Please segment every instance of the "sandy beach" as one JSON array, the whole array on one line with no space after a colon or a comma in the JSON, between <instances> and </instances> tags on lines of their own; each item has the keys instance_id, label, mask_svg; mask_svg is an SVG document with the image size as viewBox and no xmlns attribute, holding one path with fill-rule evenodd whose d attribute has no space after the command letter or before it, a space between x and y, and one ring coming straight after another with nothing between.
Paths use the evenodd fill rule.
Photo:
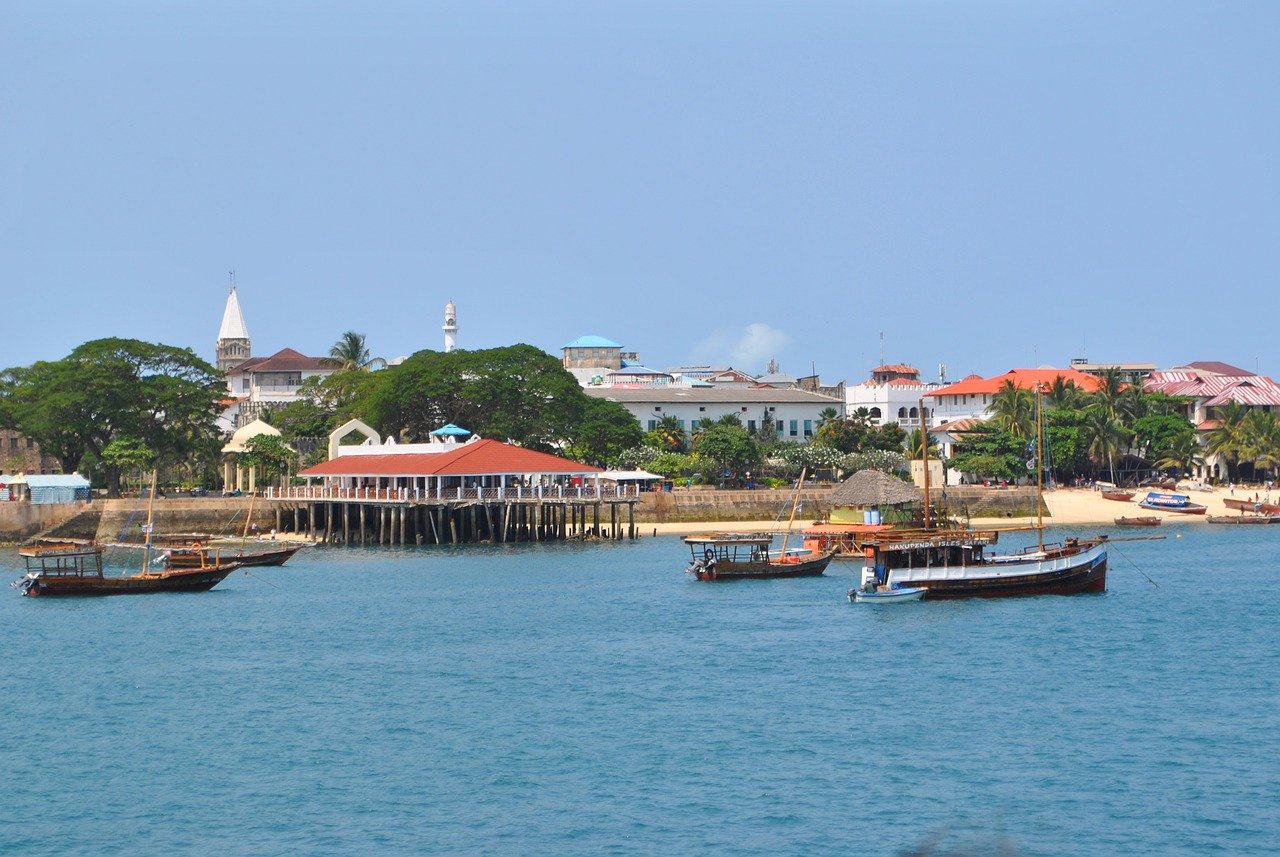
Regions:
<instances>
[{"instance_id":1,"label":"sandy beach","mask_svg":"<svg viewBox=\"0 0 1280 857\"><path fill-rule=\"evenodd\" d=\"M1265 491L1252 487L1237 486L1234 491L1224 486L1202 489L1184 485L1176 491L1190 497L1191 502L1206 505L1206 515L1192 515L1143 509L1137 505L1149 489L1139 489L1132 501L1122 502L1104 499L1100 491L1087 488L1059 488L1044 492L1044 498L1050 514L1045 520L1046 525L1066 525L1111 526L1117 517L1160 517L1165 524L1204 524L1208 516L1241 514L1236 510L1228 509L1223 502L1226 498L1251 499L1256 493L1259 499L1266 499ZM637 525L641 535L687 534L708 531L754 532L786 530L786 521L761 521L644 523ZM971 522L972 527L1017 528L1034 524L1035 518L974 518ZM796 530L812 522L796 520ZM1273 492L1272 499L1280 502L1280 492Z\"/></svg>"}]
</instances>

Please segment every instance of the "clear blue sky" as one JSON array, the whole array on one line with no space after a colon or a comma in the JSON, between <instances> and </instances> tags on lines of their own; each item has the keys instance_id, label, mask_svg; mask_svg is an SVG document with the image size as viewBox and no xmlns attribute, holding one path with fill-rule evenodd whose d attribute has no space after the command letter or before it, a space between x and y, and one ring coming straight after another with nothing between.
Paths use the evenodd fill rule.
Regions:
<instances>
[{"instance_id":1,"label":"clear blue sky","mask_svg":"<svg viewBox=\"0 0 1280 857\"><path fill-rule=\"evenodd\" d=\"M1280 224L1280 3L770 2L208 2L0 2L0 269L6 301L0 367L58 358L87 339L116 335L189 346L210 359L233 267L256 354L288 347L320 355L348 328L364 333L374 354L389 357L441 346L442 305L457 301L463 348L527 342L552 351L581 333L621 341L654 367L709 360L758 371L771 356L788 372L858 380L883 356L953 377L1070 360L1179 362L1219 359L1280 376L1275 328Z\"/></svg>"}]
</instances>

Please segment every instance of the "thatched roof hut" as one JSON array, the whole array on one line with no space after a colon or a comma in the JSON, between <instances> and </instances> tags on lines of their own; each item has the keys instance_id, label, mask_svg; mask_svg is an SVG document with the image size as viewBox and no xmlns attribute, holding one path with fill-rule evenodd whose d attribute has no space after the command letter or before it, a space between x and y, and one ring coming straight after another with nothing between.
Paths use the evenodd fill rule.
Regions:
<instances>
[{"instance_id":1,"label":"thatched roof hut","mask_svg":"<svg viewBox=\"0 0 1280 857\"><path fill-rule=\"evenodd\" d=\"M829 502L832 507L881 507L923 502L923 492L914 485L879 471L868 469L857 472L847 479L832 492Z\"/></svg>"}]
</instances>

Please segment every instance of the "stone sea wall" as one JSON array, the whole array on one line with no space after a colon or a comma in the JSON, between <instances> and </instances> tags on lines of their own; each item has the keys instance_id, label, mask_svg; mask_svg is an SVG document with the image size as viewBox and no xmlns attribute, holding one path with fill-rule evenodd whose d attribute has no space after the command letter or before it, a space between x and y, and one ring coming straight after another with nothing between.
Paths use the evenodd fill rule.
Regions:
<instances>
[{"instance_id":1,"label":"stone sea wall","mask_svg":"<svg viewBox=\"0 0 1280 857\"><path fill-rule=\"evenodd\" d=\"M636 509L636 523L655 523L712 521L787 520L794 495L794 490L714 490L697 488L667 492L646 492L641 494ZM801 491L796 519L807 523L825 517L829 508L829 498L833 488L815 488Z\"/></svg>"},{"instance_id":2,"label":"stone sea wall","mask_svg":"<svg viewBox=\"0 0 1280 857\"><path fill-rule=\"evenodd\" d=\"M40 532L63 523L82 513L90 505L83 502L56 504L32 504L25 502L0 502L0 543L16 543L21 542Z\"/></svg>"}]
</instances>

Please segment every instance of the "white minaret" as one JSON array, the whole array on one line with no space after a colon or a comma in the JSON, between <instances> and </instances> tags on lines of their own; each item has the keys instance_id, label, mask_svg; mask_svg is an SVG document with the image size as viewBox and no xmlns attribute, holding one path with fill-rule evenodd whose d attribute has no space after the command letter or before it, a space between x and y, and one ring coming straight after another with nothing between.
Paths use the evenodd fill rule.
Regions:
<instances>
[{"instance_id":1,"label":"white minaret","mask_svg":"<svg viewBox=\"0 0 1280 857\"><path fill-rule=\"evenodd\" d=\"M446 305L444 315L444 325L441 327L444 332L444 353L450 352L456 348L457 335L458 327L456 317L456 308L451 299Z\"/></svg>"}]
</instances>

